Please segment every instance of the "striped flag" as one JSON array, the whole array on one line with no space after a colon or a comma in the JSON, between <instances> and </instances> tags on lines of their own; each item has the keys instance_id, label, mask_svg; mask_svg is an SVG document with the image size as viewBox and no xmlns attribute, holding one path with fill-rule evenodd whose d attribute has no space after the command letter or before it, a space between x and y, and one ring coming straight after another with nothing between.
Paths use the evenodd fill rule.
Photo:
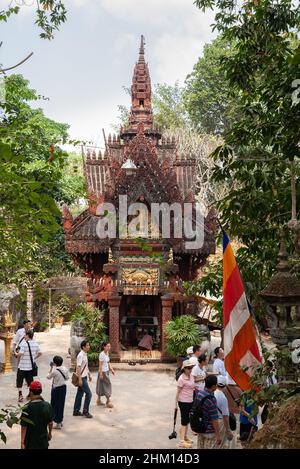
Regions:
<instances>
[{"instance_id":1,"label":"striped flag","mask_svg":"<svg viewBox=\"0 0 300 469\"><path fill-rule=\"evenodd\" d=\"M256 368L262 361L258 346L254 327L252 321L248 303L240 273L227 235L223 229L223 306L225 367L230 376L243 391L247 390L251 387L250 378L254 373ZM242 367L249 367L244 371Z\"/></svg>"}]
</instances>

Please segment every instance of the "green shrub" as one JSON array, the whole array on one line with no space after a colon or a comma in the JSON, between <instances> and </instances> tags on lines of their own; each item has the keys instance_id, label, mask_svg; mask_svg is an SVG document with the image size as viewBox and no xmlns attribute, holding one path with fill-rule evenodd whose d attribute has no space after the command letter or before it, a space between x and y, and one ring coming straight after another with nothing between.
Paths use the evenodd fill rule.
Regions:
<instances>
[{"instance_id":1,"label":"green shrub","mask_svg":"<svg viewBox=\"0 0 300 469\"><path fill-rule=\"evenodd\" d=\"M65 319L69 314L70 316L71 308L71 302L69 296L64 293L62 293L59 298L58 302L57 303L53 308L54 311L51 314L52 318L54 322L62 318Z\"/></svg>"},{"instance_id":2,"label":"green shrub","mask_svg":"<svg viewBox=\"0 0 300 469\"><path fill-rule=\"evenodd\" d=\"M166 349L169 355L173 357L186 356L186 349L190 346L197 344L201 344L203 338L196 323L197 319L192 316L188 315L183 315L177 317L170 321L165 324L165 330L167 341Z\"/></svg>"},{"instance_id":3,"label":"green shrub","mask_svg":"<svg viewBox=\"0 0 300 469\"><path fill-rule=\"evenodd\" d=\"M88 354L89 360L92 362L97 362L99 354L101 350L101 346L104 341L107 341L108 337L106 333L106 326L103 321L104 311L93 307L87 304L79 304L75 309L73 313L71 318L72 322L81 321L84 328L85 334L86 339L89 340L90 346L90 350Z\"/></svg>"}]
</instances>

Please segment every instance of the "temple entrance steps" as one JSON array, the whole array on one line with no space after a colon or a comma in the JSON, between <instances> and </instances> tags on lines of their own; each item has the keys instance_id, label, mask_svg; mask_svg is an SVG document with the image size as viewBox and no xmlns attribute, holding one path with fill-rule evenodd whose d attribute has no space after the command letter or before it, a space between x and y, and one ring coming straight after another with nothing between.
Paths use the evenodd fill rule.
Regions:
<instances>
[{"instance_id":1,"label":"temple entrance steps","mask_svg":"<svg viewBox=\"0 0 300 469\"><path fill-rule=\"evenodd\" d=\"M135 361L146 360L150 362L160 362L161 360L161 351L157 350L150 350L152 351L144 350L140 350L135 347L133 347L125 351L121 351L120 354L120 361L123 362Z\"/></svg>"}]
</instances>

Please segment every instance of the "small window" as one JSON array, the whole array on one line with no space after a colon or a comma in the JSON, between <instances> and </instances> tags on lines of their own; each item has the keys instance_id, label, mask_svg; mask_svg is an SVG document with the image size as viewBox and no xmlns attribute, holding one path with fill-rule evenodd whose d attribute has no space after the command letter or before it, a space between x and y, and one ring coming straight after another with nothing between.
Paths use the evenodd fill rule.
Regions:
<instances>
[{"instance_id":1,"label":"small window","mask_svg":"<svg viewBox=\"0 0 300 469\"><path fill-rule=\"evenodd\" d=\"M140 99L139 102L140 107L144 107L144 99Z\"/></svg>"}]
</instances>

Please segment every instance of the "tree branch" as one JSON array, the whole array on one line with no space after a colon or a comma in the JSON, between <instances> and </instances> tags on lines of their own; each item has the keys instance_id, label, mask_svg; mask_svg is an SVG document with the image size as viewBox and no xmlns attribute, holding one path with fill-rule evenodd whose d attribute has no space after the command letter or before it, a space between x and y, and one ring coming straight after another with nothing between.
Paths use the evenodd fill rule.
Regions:
<instances>
[{"instance_id":1,"label":"tree branch","mask_svg":"<svg viewBox=\"0 0 300 469\"><path fill-rule=\"evenodd\" d=\"M27 57L22 60L22 61L15 65L4 69L0 68L0 73L4 73L3 74L7 71L11 70L19 66L29 59L33 54L33 52L31 52Z\"/></svg>"}]
</instances>

